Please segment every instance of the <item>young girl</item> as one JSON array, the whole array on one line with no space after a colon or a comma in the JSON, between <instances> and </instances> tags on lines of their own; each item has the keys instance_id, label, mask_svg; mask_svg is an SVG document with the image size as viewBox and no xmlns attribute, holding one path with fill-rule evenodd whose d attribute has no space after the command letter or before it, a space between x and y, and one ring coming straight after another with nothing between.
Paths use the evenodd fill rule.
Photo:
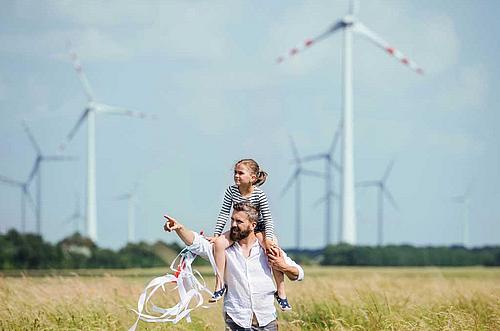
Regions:
<instances>
[{"instance_id":1,"label":"young girl","mask_svg":"<svg viewBox=\"0 0 500 331\"><path fill-rule=\"evenodd\" d=\"M273 229L274 226L270 211L266 194L259 187L266 181L267 173L260 170L259 166L253 159L243 159L236 163L234 169L234 180L235 184L227 188L217 222L212 242L214 242L214 255L216 264L221 276L224 276L225 266L225 249L234 243L230 240L229 231L222 234L224 227L228 220L232 204L246 200L252 202L259 210L259 220L255 229L255 232L259 241L265 250L273 254L279 254L279 249L275 240ZM273 271L277 287L276 299L280 307L283 311L291 309L286 297L283 272ZM226 289L222 280L216 275L216 288L210 302L215 302L222 298Z\"/></svg>"}]
</instances>

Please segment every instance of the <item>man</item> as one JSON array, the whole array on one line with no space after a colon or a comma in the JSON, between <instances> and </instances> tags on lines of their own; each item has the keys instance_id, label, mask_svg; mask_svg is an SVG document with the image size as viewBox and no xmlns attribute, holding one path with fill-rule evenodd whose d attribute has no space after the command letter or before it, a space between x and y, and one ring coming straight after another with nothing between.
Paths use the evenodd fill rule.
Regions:
<instances>
[{"instance_id":1,"label":"man","mask_svg":"<svg viewBox=\"0 0 500 331\"><path fill-rule=\"evenodd\" d=\"M223 276L227 289L224 301L223 311L227 330L249 331L254 330L268 331L277 330L276 311L274 305L274 294L276 290L273 280L271 268L281 271L291 280L302 280L304 276L303 269L281 251L279 255L272 255L266 256L264 249L260 246L254 232L258 218L258 211L249 201L233 204L233 213L231 217L231 226L230 237L235 243L226 250L226 270ZM212 245L204 238L198 234L185 228L178 222L169 216L164 216L168 219L163 228L167 231L175 231L182 241L187 245L190 251L206 259L213 261Z\"/></svg>"}]
</instances>

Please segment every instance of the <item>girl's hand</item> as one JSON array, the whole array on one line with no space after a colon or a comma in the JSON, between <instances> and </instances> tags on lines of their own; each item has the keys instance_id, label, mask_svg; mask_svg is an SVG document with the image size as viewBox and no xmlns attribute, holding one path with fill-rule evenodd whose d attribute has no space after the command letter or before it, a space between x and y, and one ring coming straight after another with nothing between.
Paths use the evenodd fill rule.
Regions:
<instances>
[{"instance_id":1,"label":"girl's hand","mask_svg":"<svg viewBox=\"0 0 500 331\"><path fill-rule=\"evenodd\" d=\"M277 244L272 240L265 238L263 244L264 242L264 247L268 255L279 256L281 255L280 250Z\"/></svg>"}]
</instances>

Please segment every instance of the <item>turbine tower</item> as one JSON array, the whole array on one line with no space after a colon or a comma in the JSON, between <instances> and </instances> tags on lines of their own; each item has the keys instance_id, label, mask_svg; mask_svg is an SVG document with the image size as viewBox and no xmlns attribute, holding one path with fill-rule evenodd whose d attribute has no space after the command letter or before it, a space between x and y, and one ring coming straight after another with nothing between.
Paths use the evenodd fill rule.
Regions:
<instances>
[{"instance_id":1,"label":"turbine tower","mask_svg":"<svg viewBox=\"0 0 500 331\"><path fill-rule=\"evenodd\" d=\"M462 216L463 220L462 241L464 247L468 247L470 245L469 240L469 228L470 206L470 196L472 188L472 185L469 185L466 190L462 195L453 197L452 201L462 206L462 211L463 215Z\"/></svg>"},{"instance_id":2,"label":"turbine tower","mask_svg":"<svg viewBox=\"0 0 500 331\"><path fill-rule=\"evenodd\" d=\"M149 117L145 113L135 112L124 108L116 107L97 102L81 64L75 51L71 50L71 45L68 45L72 62L87 98L87 104L75 125L67 136L65 141L61 146L62 151L73 138L84 121L87 120L87 195L86 218L87 235L96 243L98 238L97 231L97 209L96 186L96 160L95 156L96 152L96 140L95 136L96 114L105 114L129 116L143 119Z\"/></svg>"},{"instance_id":3,"label":"turbine tower","mask_svg":"<svg viewBox=\"0 0 500 331\"><path fill-rule=\"evenodd\" d=\"M75 160L75 158L66 156L58 155L45 155L43 154L39 145L30 130L27 124L23 121L22 123L25 131L37 155L33 166L30 174L27 181L27 183L29 186L36 176L37 178L36 211L36 230L39 235L42 235L42 183L41 166L43 162L49 162L66 161Z\"/></svg>"},{"instance_id":4,"label":"turbine tower","mask_svg":"<svg viewBox=\"0 0 500 331\"><path fill-rule=\"evenodd\" d=\"M292 185L295 184L295 248L298 249L301 247L301 235L302 231L301 216L301 180L300 176L305 175L319 177L323 177L323 174L315 171L308 170L303 168L301 160L293 138L290 135L290 143L296 167L294 173L290 177L287 183L282 191L281 196L284 196Z\"/></svg>"},{"instance_id":5,"label":"turbine tower","mask_svg":"<svg viewBox=\"0 0 500 331\"><path fill-rule=\"evenodd\" d=\"M356 227L355 204L354 177L353 152L353 97L352 74L352 38L353 32L364 37L411 69L419 74L423 74L423 70L415 63L376 34L365 26L357 17L357 2L351 0L348 14L335 23L327 30L312 39L308 39L301 45L291 49L286 55L276 58L279 64L289 57L293 57L301 51L310 47L334 33L338 31L343 31L344 35L343 50L343 75L342 82L343 86L342 105L342 156L341 163L343 174L341 183L342 211L342 241L351 244L356 244Z\"/></svg>"},{"instance_id":6,"label":"turbine tower","mask_svg":"<svg viewBox=\"0 0 500 331\"><path fill-rule=\"evenodd\" d=\"M75 207L73 212L65 221L65 223L68 223L73 222L75 233L79 233L80 231L80 227L79 225L80 221L85 219L81 213L80 202L80 198L78 194L75 194Z\"/></svg>"},{"instance_id":7,"label":"turbine tower","mask_svg":"<svg viewBox=\"0 0 500 331\"><path fill-rule=\"evenodd\" d=\"M334 184L334 176L332 172L334 169L341 172L341 168L334 159L335 151L339 142L341 127L339 126L333 137L330 147L326 153L312 154L301 159L305 162L321 160L325 160L325 172L324 176L325 180L325 194L316 204L325 201L325 245L330 245L332 242L331 236L332 230L332 198L336 198L336 193L332 188ZM341 222L339 222L339 235L342 231ZM340 241L340 235L339 237L339 243Z\"/></svg>"},{"instance_id":8,"label":"turbine tower","mask_svg":"<svg viewBox=\"0 0 500 331\"><path fill-rule=\"evenodd\" d=\"M137 192L138 184L136 183L131 191L117 197L116 196L116 200L128 200L128 242L131 243L135 241L135 210L137 203Z\"/></svg>"},{"instance_id":9,"label":"turbine tower","mask_svg":"<svg viewBox=\"0 0 500 331\"><path fill-rule=\"evenodd\" d=\"M0 182L1 182L7 185L14 186L20 188L21 194L21 229L22 233L26 233L26 199L30 204L32 209L35 211L36 207L32 197L29 191L29 181L23 182L14 180L4 176L0 175Z\"/></svg>"},{"instance_id":10,"label":"turbine tower","mask_svg":"<svg viewBox=\"0 0 500 331\"><path fill-rule=\"evenodd\" d=\"M377 227L378 231L377 242L378 246L382 246L384 238L383 236L384 220L383 222L384 213L383 205L384 203L384 196L388 199L395 209L398 210L398 206L393 197L387 188L386 183L394 164L394 161L391 162L386 169L384 174L380 180L372 181L363 181L358 183L357 186L362 187L376 187L377 189L378 212L377 213Z\"/></svg>"},{"instance_id":11,"label":"turbine tower","mask_svg":"<svg viewBox=\"0 0 500 331\"><path fill-rule=\"evenodd\" d=\"M333 198L338 197L334 189L332 189L334 182L334 175L332 171L334 169L341 172L341 168L334 159L335 151L340 137L341 127L339 126L334 135L333 140L327 152L307 156L301 159L305 162L320 160L324 160L325 164L325 173L324 177L325 181L325 194L317 203L317 204L325 201L325 245L330 245L332 242L331 238L332 226L332 218ZM339 221L339 242L341 241L340 234L342 231L342 223Z\"/></svg>"}]
</instances>

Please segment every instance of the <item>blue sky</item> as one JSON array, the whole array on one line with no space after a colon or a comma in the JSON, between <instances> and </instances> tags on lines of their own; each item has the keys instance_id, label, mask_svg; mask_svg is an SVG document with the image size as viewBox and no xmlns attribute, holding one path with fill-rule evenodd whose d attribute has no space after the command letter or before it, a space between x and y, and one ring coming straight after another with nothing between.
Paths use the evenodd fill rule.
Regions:
<instances>
[{"instance_id":1,"label":"blue sky","mask_svg":"<svg viewBox=\"0 0 500 331\"><path fill-rule=\"evenodd\" d=\"M126 242L127 205L114 199L129 190L139 180L137 236L140 240L174 239L162 232L162 215L167 211L193 229L212 232L226 186L232 183L232 166L239 158L254 157L271 176L262 188L268 193L280 243L286 247L294 245L294 221L293 190L281 198L281 191L293 169L287 134L293 135L302 156L327 149L340 117L342 34L334 35L291 61L276 66L274 58L306 39L319 33L346 13L348 1L285 1L265 2L221 1L170 1L166 2L98 1L16 1L3 3L0 19L0 174L22 181L28 176L35 154L20 124L26 119L45 154L53 154L84 108L86 98L67 55L66 41L71 39L99 101L157 115L157 121L100 115L97 119L97 181L99 245L117 248ZM500 68L497 64L500 3L495 1L360 1L360 20L421 65L427 71L423 77L415 74L359 36L354 37L354 139L355 181L380 178L391 159L396 161L387 185L401 208L395 210L387 203L385 239L389 243L446 245L461 242L461 207L450 200L471 185L470 208L470 243L475 246L500 243L500 156L497 106L499 102ZM76 193L84 200L86 172L86 131L83 126L66 152L80 159L67 164L47 163L43 165L43 235L50 241L60 240L74 229L63 221L73 213ZM304 180L302 241L307 248L323 246L323 206L314 207L314 202L323 195L323 182L313 178ZM375 190L357 190L358 243L376 243L376 199ZM3 184L0 188L0 231L20 225L19 191ZM33 214L28 214L28 230L36 229ZM321 170L323 164L311 164L309 168Z\"/></svg>"}]
</instances>

